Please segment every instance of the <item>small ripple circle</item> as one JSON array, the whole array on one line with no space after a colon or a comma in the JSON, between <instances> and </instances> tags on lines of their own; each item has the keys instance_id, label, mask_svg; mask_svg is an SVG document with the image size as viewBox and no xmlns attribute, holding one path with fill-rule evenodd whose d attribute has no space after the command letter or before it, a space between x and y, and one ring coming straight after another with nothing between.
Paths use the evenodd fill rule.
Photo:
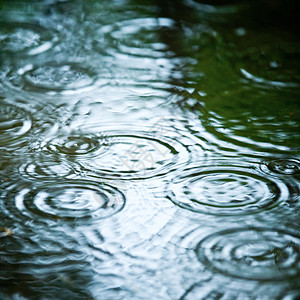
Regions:
<instances>
[{"instance_id":1,"label":"small ripple circle","mask_svg":"<svg viewBox=\"0 0 300 300\"><path fill-rule=\"evenodd\" d=\"M249 166L199 166L182 171L168 186L168 199L180 207L189 210L193 212L216 215L244 215L257 213L263 210L272 208L288 198L289 191L285 183L279 180L262 176Z\"/></svg>"},{"instance_id":2,"label":"small ripple circle","mask_svg":"<svg viewBox=\"0 0 300 300\"><path fill-rule=\"evenodd\" d=\"M48 90L61 91L67 89L76 89L84 87L89 85L93 83L93 79L88 73L88 71L78 65L74 64L48 64L40 66L26 72L24 78L28 88L36 88Z\"/></svg>"},{"instance_id":3,"label":"small ripple circle","mask_svg":"<svg viewBox=\"0 0 300 300\"><path fill-rule=\"evenodd\" d=\"M274 160L268 163L267 166L270 171L279 174L288 175L292 175L299 174L300 172L300 163L298 160L294 159L277 159L279 160Z\"/></svg>"},{"instance_id":4,"label":"small ripple circle","mask_svg":"<svg viewBox=\"0 0 300 300\"><path fill-rule=\"evenodd\" d=\"M100 146L99 140L96 136L86 135L85 136L81 135L72 135L68 136L65 136L56 138L49 142L46 147L50 151L73 156L76 155L84 155L97 150Z\"/></svg>"},{"instance_id":5,"label":"small ripple circle","mask_svg":"<svg viewBox=\"0 0 300 300\"><path fill-rule=\"evenodd\" d=\"M125 195L115 187L104 183L98 183L85 180L68 180L62 183L47 183L46 185L38 186L31 190L26 191L23 195L16 198L16 205L21 210L39 215L44 218L58 220L62 219L68 221L76 221L89 219L96 220L109 217L120 211L125 206Z\"/></svg>"},{"instance_id":6,"label":"small ripple circle","mask_svg":"<svg viewBox=\"0 0 300 300\"><path fill-rule=\"evenodd\" d=\"M96 74L91 67L79 62L72 62L66 61L64 62L46 62L40 65L35 65L31 64L25 65L17 70L9 70L7 73L8 85L12 88L21 89L25 91L51 94L55 94L59 93L64 94L73 94L88 91L94 88L98 83Z\"/></svg>"},{"instance_id":7,"label":"small ripple circle","mask_svg":"<svg viewBox=\"0 0 300 300\"><path fill-rule=\"evenodd\" d=\"M55 180L58 178L65 178L73 173L73 169L71 165L66 161L60 160L54 157L52 158L48 157L39 158L33 159L29 162L22 164L19 169L19 173L25 178L36 180L52 179Z\"/></svg>"},{"instance_id":8,"label":"small ripple circle","mask_svg":"<svg viewBox=\"0 0 300 300\"><path fill-rule=\"evenodd\" d=\"M171 28L174 24L174 20L167 18L139 18L135 19L130 19L103 26L96 33L95 46L97 50L103 50L103 37L108 37L108 41L117 39L120 43L113 43L109 42L104 49L113 55L122 54L128 59L143 57L154 58L164 57L167 53L168 47L164 44L160 42L156 42L156 35L157 28ZM136 41L141 33L143 35L143 39L137 45Z\"/></svg>"},{"instance_id":9,"label":"small ripple circle","mask_svg":"<svg viewBox=\"0 0 300 300\"><path fill-rule=\"evenodd\" d=\"M236 228L234 229L229 229L215 233L206 237L199 242L195 249L199 261L220 272L230 276L252 280L284 280L300 276L300 235L284 230L278 229L256 228Z\"/></svg>"}]
</instances>

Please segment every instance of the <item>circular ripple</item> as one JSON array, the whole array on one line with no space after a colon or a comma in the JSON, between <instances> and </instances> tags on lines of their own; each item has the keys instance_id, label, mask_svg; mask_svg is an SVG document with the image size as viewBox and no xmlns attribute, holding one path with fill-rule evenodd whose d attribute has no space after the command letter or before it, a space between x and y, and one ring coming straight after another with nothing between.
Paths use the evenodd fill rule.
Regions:
<instances>
[{"instance_id":1,"label":"circular ripple","mask_svg":"<svg viewBox=\"0 0 300 300\"><path fill-rule=\"evenodd\" d=\"M99 139L95 136L88 136L72 135L70 136L69 136L57 138L53 140L49 143L46 146L48 150L73 156L76 155L85 155L91 152L95 151L100 148L100 146Z\"/></svg>"},{"instance_id":2,"label":"circular ripple","mask_svg":"<svg viewBox=\"0 0 300 300\"><path fill-rule=\"evenodd\" d=\"M125 206L125 198L123 194L114 187L103 183L98 184L93 182L80 180L73 180L62 183L57 183L49 184L24 192L16 198L16 205L18 209L33 213L51 219L61 219L73 221L85 220L90 218L94 220L106 218L120 211Z\"/></svg>"},{"instance_id":3,"label":"circular ripple","mask_svg":"<svg viewBox=\"0 0 300 300\"><path fill-rule=\"evenodd\" d=\"M16 71L12 70L8 71L6 75L8 82L7 82L10 88L14 88L21 89L32 92L41 92L51 94L60 93L67 94L71 94L90 90L91 89L100 82L96 83L96 74L92 71L90 67L83 66L76 62L63 62L59 63L55 62L49 62L51 63L46 63L40 66L26 65Z\"/></svg>"},{"instance_id":4,"label":"circular ripple","mask_svg":"<svg viewBox=\"0 0 300 300\"><path fill-rule=\"evenodd\" d=\"M149 134L136 132L131 134L112 134L106 135L105 140L108 144L107 150L99 157L97 157L93 160L86 160L81 162L82 166L87 170L95 172L100 175L113 178L118 177L125 179L143 179L166 174L171 171L180 162L186 162L189 158L187 149L180 142L163 137L153 136Z\"/></svg>"},{"instance_id":5,"label":"circular ripple","mask_svg":"<svg viewBox=\"0 0 300 300\"><path fill-rule=\"evenodd\" d=\"M17 54L24 53L29 55L33 55L41 53L46 51L52 47L55 41L49 31L37 24L13 22L0 22L0 51L5 53L12 54Z\"/></svg>"},{"instance_id":6,"label":"circular ripple","mask_svg":"<svg viewBox=\"0 0 300 300\"><path fill-rule=\"evenodd\" d=\"M270 171L280 174L286 175L290 175L299 174L300 170L300 163L298 160L294 159L277 159L279 160L275 160L268 163L267 166Z\"/></svg>"},{"instance_id":7,"label":"circular ripple","mask_svg":"<svg viewBox=\"0 0 300 300\"><path fill-rule=\"evenodd\" d=\"M40 180L49 179L65 178L73 173L73 168L68 162L64 161L54 158L45 157L43 158L39 158L26 163L22 165L19 169L20 174L25 178L36 179Z\"/></svg>"},{"instance_id":8,"label":"circular ripple","mask_svg":"<svg viewBox=\"0 0 300 300\"><path fill-rule=\"evenodd\" d=\"M32 125L32 121L30 117L28 112L19 107L1 102L0 107L0 144L6 144L19 138L23 136L30 130Z\"/></svg>"},{"instance_id":9,"label":"circular ripple","mask_svg":"<svg viewBox=\"0 0 300 300\"><path fill-rule=\"evenodd\" d=\"M96 48L103 49L103 36L112 45L108 45L108 50L111 54L120 56L120 54L126 55L127 58L133 57L150 58L159 58L165 56L168 46L162 43L160 37L159 39L158 30L165 28L171 28L174 24L173 20L166 18L140 18L136 19L126 20L119 22L117 22L111 25L102 26L97 34L100 42L96 42ZM117 47L117 50L111 50ZM118 43L115 42L117 39ZM117 51L117 53L113 52Z\"/></svg>"},{"instance_id":10,"label":"circular ripple","mask_svg":"<svg viewBox=\"0 0 300 300\"><path fill-rule=\"evenodd\" d=\"M140 132L131 130L124 132L116 131L104 132L94 135L76 135L52 140L47 143L45 149L52 152L74 156L74 160L79 163L84 170L106 178L137 179L143 179L166 174L174 169L178 163L183 163L189 160L190 154L186 146L179 141L180 136L172 138L163 136L162 132L148 131ZM170 136L175 133L169 132Z\"/></svg>"},{"instance_id":11,"label":"circular ripple","mask_svg":"<svg viewBox=\"0 0 300 300\"><path fill-rule=\"evenodd\" d=\"M199 213L221 215L242 215L256 213L274 207L288 197L289 192L287 186L282 182L278 180L266 178L258 174L253 170L251 170L251 166L222 166L210 167L205 166L201 167L197 167L185 170L169 185L168 190L171 191L168 197L174 204L191 211Z\"/></svg>"},{"instance_id":12,"label":"circular ripple","mask_svg":"<svg viewBox=\"0 0 300 300\"><path fill-rule=\"evenodd\" d=\"M75 64L70 64L54 65L48 64L50 65L45 65L35 68L24 73L25 86L29 89L41 89L45 90L58 91L78 89L91 85L94 81L92 77L93 75L88 73L89 71Z\"/></svg>"},{"instance_id":13,"label":"circular ripple","mask_svg":"<svg viewBox=\"0 0 300 300\"><path fill-rule=\"evenodd\" d=\"M282 280L300 276L300 239L299 235L282 230L257 228L234 229L225 230L208 236L201 241L195 249L198 259L202 262L225 274L236 277L255 280Z\"/></svg>"}]
</instances>

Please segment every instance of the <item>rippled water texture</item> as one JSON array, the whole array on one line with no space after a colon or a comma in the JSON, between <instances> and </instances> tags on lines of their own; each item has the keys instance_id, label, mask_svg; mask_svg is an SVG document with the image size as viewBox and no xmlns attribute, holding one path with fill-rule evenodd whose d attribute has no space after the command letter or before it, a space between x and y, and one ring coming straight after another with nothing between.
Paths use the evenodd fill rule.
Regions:
<instances>
[{"instance_id":1,"label":"rippled water texture","mask_svg":"<svg viewBox=\"0 0 300 300\"><path fill-rule=\"evenodd\" d=\"M197 167L184 170L181 173L168 188L170 192L169 199L179 206L198 213L226 215L237 214L235 215L251 214L280 205L281 202L288 201L289 197L289 181L280 181L284 179L265 178L265 175L255 171L250 163L243 167L242 165L236 166L228 163L224 166L205 166Z\"/></svg>"},{"instance_id":2,"label":"rippled water texture","mask_svg":"<svg viewBox=\"0 0 300 300\"><path fill-rule=\"evenodd\" d=\"M233 276L249 279L261 280L287 280L291 277L299 277L299 235L290 234L286 231L257 228L251 229L245 229L241 228L220 232L207 237L198 244L196 251L199 260L203 261L215 268L219 271L227 273Z\"/></svg>"},{"instance_id":3,"label":"rippled water texture","mask_svg":"<svg viewBox=\"0 0 300 300\"><path fill-rule=\"evenodd\" d=\"M300 26L296 1L191 0L143 1L126 0L110 1L78 0L8 1L2 0L0 7L0 299L266 299L300 299L300 217L299 213L300 175L300 44L298 34Z\"/></svg>"},{"instance_id":4,"label":"rippled water texture","mask_svg":"<svg viewBox=\"0 0 300 300\"><path fill-rule=\"evenodd\" d=\"M1 139L1 145L7 144L21 137L27 133L31 129L32 123L29 113L18 107L10 104L2 103L0 107L1 113Z\"/></svg>"}]
</instances>

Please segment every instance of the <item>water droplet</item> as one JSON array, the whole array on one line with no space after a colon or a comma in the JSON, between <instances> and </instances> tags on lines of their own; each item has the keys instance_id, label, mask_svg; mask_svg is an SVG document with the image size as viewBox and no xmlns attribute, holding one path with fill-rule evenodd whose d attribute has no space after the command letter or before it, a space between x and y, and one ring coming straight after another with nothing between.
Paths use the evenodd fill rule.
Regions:
<instances>
[{"instance_id":1,"label":"water droplet","mask_svg":"<svg viewBox=\"0 0 300 300\"><path fill-rule=\"evenodd\" d=\"M197 213L221 215L241 215L257 213L263 210L272 208L288 198L289 191L285 184L281 181L264 177L259 174L249 165L242 165L238 166L234 165L204 166L195 167L184 170L169 184L168 189L170 192L168 197L172 202L178 206Z\"/></svg>"},{"instance_id":2,"label":"water droplet","mask_svg":"<svg viewBox=\"0 0 300 300\"><path fill-rule=\"evenodd\" d=\"M285 280L296 277L300 275L300 238L298 235L285 230L261 228L237 228L217 232L206 237L200 241L195 250L199 261L222 273L235 277L253 280Z\"/></svg>"},{"instance_id":3,"label":"water droplet","mask_svg":"<svg viewBox=\"0 0 300 300\"><path fill-rule=\"evenodd\" d=\"M241 27L235 29L235 34L238 36L245 36L247 32L245 28Z\"/></svg>"}]
</instances>

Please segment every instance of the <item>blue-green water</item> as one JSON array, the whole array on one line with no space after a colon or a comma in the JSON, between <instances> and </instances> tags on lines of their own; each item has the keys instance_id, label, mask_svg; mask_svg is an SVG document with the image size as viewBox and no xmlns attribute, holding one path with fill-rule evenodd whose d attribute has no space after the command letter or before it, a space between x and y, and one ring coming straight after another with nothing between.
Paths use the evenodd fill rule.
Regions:
<instances>
[{"instance_id":1,"label":"blue-green water","mask_svg":"<svg viewBox=\"0 0 300 300\"><path fill-rule=\"evenodd\" d=\"M300 56L299 23L295 1L161 1L53 1L2 1L0 8L0 299L300 299L300 217L299 213L300 135Z\"/></svg>"}]
</instances>

